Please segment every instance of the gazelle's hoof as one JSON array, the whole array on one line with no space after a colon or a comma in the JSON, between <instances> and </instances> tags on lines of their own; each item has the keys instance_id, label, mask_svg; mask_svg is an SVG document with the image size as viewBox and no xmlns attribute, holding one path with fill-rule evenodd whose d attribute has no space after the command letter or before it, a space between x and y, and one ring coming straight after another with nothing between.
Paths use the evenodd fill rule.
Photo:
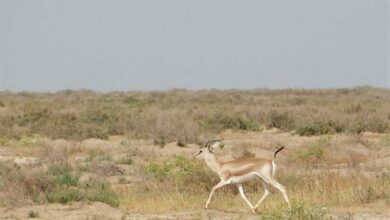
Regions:
<instances>
[{"instance_id":1,"label":"gazelle's hoof","mask_svg":"<svg viewBox=\"0 0 390 220\"><path fill-rule=\"evenodd\" d=\"M251 209L252 213L257 214L256 209Z\"/></svg>"}]
</instances>

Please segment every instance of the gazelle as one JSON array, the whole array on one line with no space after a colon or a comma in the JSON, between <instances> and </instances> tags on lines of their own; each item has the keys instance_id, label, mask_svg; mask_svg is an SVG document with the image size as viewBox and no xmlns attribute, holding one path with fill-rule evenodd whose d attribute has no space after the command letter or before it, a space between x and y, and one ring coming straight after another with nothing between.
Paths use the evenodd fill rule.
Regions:
<instances>
[{"instance_id":1,"label":"gazelle","mask_svg":"<svg viewBox=\"0 0 390 220\"><path fill-rule=\"evenodd\" d=\"M211 170L218 174L220 182L213 187L206 203L205 208L207 209L210 203L212 197L215 190L225 185L230 184L236 185L241 196L255 214L256 210L269 194L269 186L272 186L279 190L282 194L289 207L291 208L285 187L276 181L274 177L276 169L275 160L277 153L284 149L284 147L279 148L274 154L274 158L272 160L260 158L248 158L222 162L215 156L212 150L220 146L222 139L215 139L207 142L205 146L204 145L196 155L197 159L205 160L206 164L211 168ZM265 190L263 195L255 206L247 199L243 188L242 183L255 178L259 177L262 181Z\"/></svg>"}]
</instances>

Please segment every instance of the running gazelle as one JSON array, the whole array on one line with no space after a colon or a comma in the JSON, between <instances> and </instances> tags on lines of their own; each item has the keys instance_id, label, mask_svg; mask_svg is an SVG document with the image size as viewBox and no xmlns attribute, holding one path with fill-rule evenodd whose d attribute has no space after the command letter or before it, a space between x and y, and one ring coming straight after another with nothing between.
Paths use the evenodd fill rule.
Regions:
<instances>
[{"instance_id":1,"label":"running gazelle","mask_svg":"<svg viewBox=\"0 0 390 220\"><path fill-rule=\"evenodd\" d=\"M247 158L223 162L219 160L214 154L212 150L220 146L222 139L215 139L207 142L205 146L201 148L199 152L196 154L196 158L199 159L204 160L211 170L218 174L220 182L213 187L206 203L205 208L207 209L210 203L212 197L215 190L225 185L230 184L236 185L242 198L250 207L253 213L256 213L256 210L269 194L269 186L272 186L279 190L282 194L289 207L291 208L285 187L276 181L274 177L276 169L275 160L277 153L284 149L284 147L279 148L274 154L273 160L261 158ZM242 183L257 177L259 177L262 181L265 190L263 195L255 206L247 199L243 189Z\"/></svg>"}]
</instances>

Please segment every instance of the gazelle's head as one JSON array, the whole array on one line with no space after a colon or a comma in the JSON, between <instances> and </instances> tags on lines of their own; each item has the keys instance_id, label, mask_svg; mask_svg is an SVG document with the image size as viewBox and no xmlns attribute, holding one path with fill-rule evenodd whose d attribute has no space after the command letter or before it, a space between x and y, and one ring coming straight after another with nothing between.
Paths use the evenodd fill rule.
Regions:
<instances>
[{"instance_id":1,"label":"gazelle's head","mask_svg":"<svg viewBox=\"0 0 390 220\"><path fill-rule=\"evenodd\" d=\"M202 147L201 147L199 151L196 155L196 159L203 160L207 159L207 157L211 154L213 154L213 152L212 150L219 147L220 148L224 147L223 146L222 141L224 139L220 138L218 139L214 139L210 140Z\"/></svg>"}]
</instances>

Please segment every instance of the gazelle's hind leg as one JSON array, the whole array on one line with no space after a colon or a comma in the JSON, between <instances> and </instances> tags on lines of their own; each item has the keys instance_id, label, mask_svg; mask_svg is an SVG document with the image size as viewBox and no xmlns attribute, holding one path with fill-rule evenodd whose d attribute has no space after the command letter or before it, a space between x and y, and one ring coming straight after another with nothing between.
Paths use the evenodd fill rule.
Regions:
<instances>
[{"instance_id":1,"label":"gazelle's hind leg","mask_svg":"<svg viewBox=\"0 0 390 220\"><path fill-rule=\"evenodd\" d=\"M269 185L263 181L262 181L264 188L264 193L260 200L259 201L255 206L254 209L256 210L260 205L266 198L269 194Z\"/></svg>"},{"instance_id":2,"label":"gazelle's hind leg","mask_svg":"<svg viewBox=\"0 0 390 220\"><path fill-rule=\"evenodd\" d=\"M255 213L255 209L251 203L246 197L244 192L242 184L237 184L237 187L241 196L251 209L253 213Z\"/></svg>"},{"instance_id":3,"label":"gazelle's hind leg","mask_svg":"<svg viewBox=\"0 0 390 220\"><path fill-rule=\"evenodd\" d=\"M285 187L279 183L272 177L268 175L262 175L262 173L256 173L265 183L266 186L267 184L271 185L277 189L281 192L285 200L289 207L290 209L291 207L287 194ZM255 206L259 205L260 202ZM264 198L264 195L263 196Z\"/></svg>"},{"instance_id":4,"label":"gazelle's hind leg","mask_svg":"<svg viewBox=\"0 0 390 220\"><path fill-rule=\"evenodd\" d=\"M271 179L268 183L277 189L281 192L284 198L290 209L291 209L291 206L287 195L286 188L275 180L276 179Z\"/></svg>"}]
</instances>

